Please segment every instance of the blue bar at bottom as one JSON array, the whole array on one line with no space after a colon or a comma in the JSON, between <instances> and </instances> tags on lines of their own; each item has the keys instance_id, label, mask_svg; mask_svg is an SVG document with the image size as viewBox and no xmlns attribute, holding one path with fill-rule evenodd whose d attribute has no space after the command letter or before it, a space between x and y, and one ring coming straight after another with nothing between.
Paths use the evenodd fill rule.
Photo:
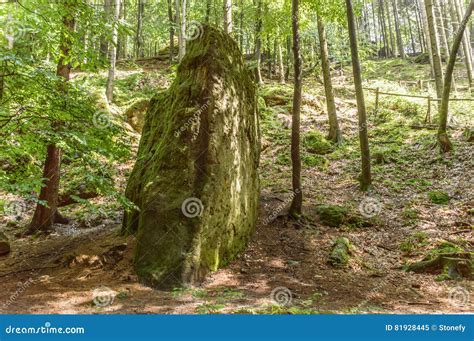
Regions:
<instances>
[{"instance_id":1,"label":"blue bar at bottom","mask_svg":"<svg viewBox=\"0 0 474 341\"><path fill-rule=\"evenodd\" d=\"M270 315L252 315L134 315L0 315L0 341L33 339L44 340L59 340L63 339L80 340L194 340L259 340L292 340L331 340L421 340L474 341L474 315Z\"/></svg>"}]
</instances>

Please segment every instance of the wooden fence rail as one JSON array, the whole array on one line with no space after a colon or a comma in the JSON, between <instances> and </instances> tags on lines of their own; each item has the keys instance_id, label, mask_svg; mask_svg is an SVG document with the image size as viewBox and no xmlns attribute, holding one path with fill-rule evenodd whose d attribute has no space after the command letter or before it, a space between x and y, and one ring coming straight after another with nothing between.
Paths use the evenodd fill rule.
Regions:
<instances>
[{"instance_id":1,"label":"wooden fence rail","mask_svg":"<svg viewBox=\"0 0 474 341\"><path fill-rule=\"evenodd\" d=\"M370 88L364 87L365 90L371 91L375 92L375 111L378 112L380 94L381 95L393 96L398 97L419 98L427 100L427 113L425 119L425 123L431 123L431 102L441 102L442 99L438 98L434 98L430 96L420 95L416 95L404 94L388 92L380 91L380 88ZM450 101L474 101L474 99L466 98L451 98Z\"/></svg>"}]
</instances>

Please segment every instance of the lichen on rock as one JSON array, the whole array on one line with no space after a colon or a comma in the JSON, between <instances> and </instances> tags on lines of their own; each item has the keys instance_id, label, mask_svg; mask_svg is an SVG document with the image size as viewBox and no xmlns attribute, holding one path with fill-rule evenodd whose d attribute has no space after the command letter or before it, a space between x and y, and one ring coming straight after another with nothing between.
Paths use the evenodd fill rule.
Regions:
<instances>
[{"instance_id":1,"label":"lichen on rock","mask_svg":"<svg viewBox=\"0 0 474 341\"><path fill-rule=\"evenodd\" d=\"M154 287L173 287L201 282L208 273L229 262L239 252L243 250L256 225L259 191L258 170L260 143L255 86L237 44L225 33L204 25L202 35L189 43L186 54L178 68L176 78L169 89L154 96L147 111L136 163L128 181L126 195L139 209L124 213L123 233L135 233L137 238L134 265L141 282Z\"/></svg>"}]
</instances>

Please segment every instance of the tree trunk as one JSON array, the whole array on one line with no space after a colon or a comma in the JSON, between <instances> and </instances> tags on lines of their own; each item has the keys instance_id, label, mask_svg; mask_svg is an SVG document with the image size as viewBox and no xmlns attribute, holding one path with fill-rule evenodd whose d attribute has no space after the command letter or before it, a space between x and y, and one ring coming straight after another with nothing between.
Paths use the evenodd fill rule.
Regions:
<instances>
[{"instance_id":1,"label":"tree trunk","mask_svg":"<svg viewBox=\"0 0 474 341\"><path fill-rule=\"evenodd\" d=\"M286 65L285 80L288 81L289 79L290 73L291 55L292 57L291 48L291 37L289 36L287 36L286 41Z\"/></svg>"},{"instance_id":2,"label":"tree trunk","mask_svg":"<svg viewBox=\"0 0 474 341\"><path fill-rule=\"evenodd\" d=\"M284 66L282 49L281 44L279 40L277 40L277 45L278 65L278 72L279 82L282 84L286 83L285 82L285 71Z\"/></svg>"},{"instance_id":3,"label":"tree trunk","mask_svg":"<svg viewBox=\"0 0 474 341\"><path fill-rule=\"evenodd\" d=\"M180 63L186 52L186 0L176 0L176 23L178 24L179 28L178 42L179 46L178 56L178 60Z\"/></svg>"},{"instance_id":4,"label":"tree trunk","mask_svg":"<svg viewBox=\"0 0 474 341\"><path fill-rule=\"evenodd\" d=\"M390 55L393 57L395 53L396 50L395 45L395 41L392 28L392 23L390 11L390 7L387 0L386 6L386 10L388 23L388 31L390 42L390 47L391 51Z\"/></svg>"},{"instance_id":5,"label":"tree trunk","mask_svg":"<svg viewBox=\"0 0 474 341\"><path fill-rule=\"evenodd\" d=\"M292 120L291 145L292 177L293 197L289 212L289 215L294 218L300 218L302 211L302 200L301 177L300 137L300 118L302 91L302 79L301 60L299 40L299 0L292 0L292 23L294 66L294 92L293 97Z\"/></svg>"},{"instance_id":6,"label":"tree trunk","mask_svg":"<svg viewBox=\"0 0 474 341\"><path fill-rule=\"evenodd\" d=\"M468 30L466 27L466 32L463 36L462 43L464 54L466 69L470 88L472 87L474 74L473 67L473 61L472 48L469 42L469 37ZM457 0L452 0L454 4L455 13L457 17L457 22L460 22L462 18L462 14L461 5Z\"/></svg>"},{"instance_id":7,"label":"tree trunk","mask_svg":"<svg viewBox=\"0 0 474 341\"><path fill-rule=\"evenodd\" d=\"M376 15L375 6L375 0L372 0L371 4L372 14L372 19L374 27L374 35L375 45L377 48L377 52L380 48L379 45L378 32Z\"/></svg>"},{"instance_id":8,"label":"tree trunk","mask_svg":"<svg viewBox=\"0 0 474 341\"><path fill-rule=\"evenodd\" d=\"M412 48L412 52L413 54L416 53L416 46L413 31L413 29L409 12L408 11L408 7L405 7L405 16L408 23L410 39Z\"/></svg>"},{"instance_id":9,"label":"tree trunk","mask_svg":"<svg viewBox=\"0 0 474 341\"><path fill-rule=\"evenodd\" d=\"M32 220L29 225L28 234L32 234L38 231L46 231L50 229L53 223L64 223L68 221L60 215L57 209L60 177L61 151L55 143L50 143L47 147L47 153L43 170L43 181L39 196L39 202L36 207ZM63 20L64 30L61 36L60 48L61 52L57 68L56 74L63 79L64 85L61 90L66 91L65 83L69 81L71 67L68 60L69 59L72 42L71 34L66 31L73 32L75 23L73 15L74 11L67 2L65 5L68 13L64 15ZM52 130L57 129L59 122L52 122Z\"/></svg>"},{"instance_id":10,"label":"tree trunk","mask_svg":"<svg viewBox=\"0 0 474 341\"><path fill-rule=\"evenodd\" d=\"M257 0L256 26L255 37L255 48L256 70L256 82L259 84L263 84L263 79L261 73L261 41L262 21L262 17L261 19L262 13L262 0Z\"/></svg>"},{"instance_id":11,"label":"tree trunk","mask_svg":"<svg viewBox=\"0 0 474 341\"><path fill-rule=\"evenodd\" d=\"M144 43L143 38L143 17L144 7L145 3L143 2L146 0L138 0L137 17L136 41L136 58L143 58L144 56L144 51L143 47Z\"/></svg>"},{"instance_id":12,"label":"tree trunk","mask_svg":"<svg viewBox=\"0 0 474 341\"><path fill-rule=\"evenodd\" d=\"M327 43L326 34L325 28L320 15L317 16L318 33L320 45L320 50L325 91L328 114L329 126L329 133L327 139L333 142L338 144L342 142L342 136L339 127L336 110L334 95L331 77L330 72L330 68Z\"/></svg>"},{"instance_id":13,"label":"tree trunk","mask_svg":"<svg viewBox=\"0 0 474 341\"><path fill-rule=\"evenodd\" d=\"M240 24L239 33L239 46L243 54L243 47L244 29L244 11L243 0L240 0L239 6L240 10L240 15L239 26Z\"/></svg>"},{"instance_id":14,"label":"tree trunk","mask_svg":"<svg viewBox=\"0 0 474 341\"><path fill-rule=\"evenodd\" d=\"M224 30L227 34L231 33L233 28L232 17L232 0L223 0L224 20Z\"/></svg>"},{"instance_id":15,"label":"tree trunk","mask_svg":"<svg viewBox=\"0 0 474 341\"><path fill-rule=\"evenodd\" d=\"M168 11L169 31L169 60L170 66L173 62L174 56L174 22L172 4L172 0L168 0L167 3L168 7Z\"/></svg>"},{"instance_id":16,"label":"tree trunk","mask_svg":"<svg viewBox=\"0 0 474 341\"><path fill-rule=\"evenodd\" d=\"M371 185L370 153L367 129L366 109L362 83L361 71L359 58L358 45L355 25L353 8L351 0L346 0L347 14L348 26L350 41L351 52L353 72L358 111L359 131L359 136L361 152L361 157L362 171L360 181L361 189L364 191L368 190Z\"/></svg>"},{"instance_id":17,"label":"tree trunk","mask_svg":"<svg viewBox=\"0 0 474 341\"><path fill-rule=\"evenodd\" d=\"M384 50L385 58L390 57L391 54L390 49L388 37L386 24L385 17L385 11L384 6L382 0L379 0L379 17L382 34L382 38L384 46Z\"/></svg>"},{"instance_id":18,"label":"tree trunk","mask_svg":"<svg viewBox=\"0 0 474 341\"><path fill-rule=\"evenodd\" d=\"M112 36L112 45L108 52L110 53L109 58L110 64L108 72L108 77L106 87L106 97L110 104L113 99L113 91L115 74L117 55L118 31L118 21L120 13L120 4L121 0L115 0L115 5L114 10L115 10Z\"/></svg>"},{"instance_id":19,"label":"tree trunk","mask_svg":"<svg viewBox=\"0 0 474 341\"><path fill-rule=\"evenodd\" d=\"M431 45L430 35L428 27L428 23L426 9L424 2L424 0L419 0L420 2L420 10L422 21L423 30L425 38L426 45L427 51L429 57L431 69L431 74L433 78L435 74L434 69L434 63Z\"/></svg>"},{"instance_id":20,"label":"tree trunk","mask_svg":"<svg viewBox=\"0 0 474 341\"><path fill-rule=\"evenodd\" d=\"M440 123L438 131L438 140L440 147L443 152L448 152L452 149L452 145L447 134L447 126L449 103L449 99L451 88L451 83L457 54L464 36L465 30L470 17L474 9L474 0L471 0L463 19L460 24L457 33L453 42L447 67L444 83L443 94L439 113L440 119Z\"/></svg>"},{"instance_id":21,"label":"tree trunk","mask_svg":"<svg viewBox=\"0 0 474 341\"><path fill-rule=\"evenodd\" d=\"M205 19L205 23L208 24L209 24L210 20L210 14L211 10L212 0L206 0L206 6Z\"/></svg>"},{"instance_id":22,"label":"tree trunk","mask_svg":"<svg viewBox=\"0 0 474 341\"><path fill-rule=\"evenodd\" d=\"M392 0L394 14L395 28L397 43L398 51L400 58L404 59L405 57L404 47L400 26L400 24L398 12L398 5L397 0Z\"/></svg>"},{"instance_id":23,"label":"tree trunk","mask_svg":"<svg viewBox=\"0 0 474 341\"><path fill-rule=\"evenodd\" d=\"M109 44L106 35L102 34L100 38L99 48L101 56L105 59L107 58L108 54ZM112 0L104 0L103 9L104 7L104 14L107 21L109 17L111 12L112 4Z\"/></svg>"},{"instance_id":24,"label":"tree trunk","mask_svg":"<svg viewBox=\"0 0 474 341\"><path fill-rule=\"evenodd\" d=\"M117 47L117 53L116 51L117 59L118 59L124 54L123 51L125 47L124 40L124 36L126 35L121 34L118 36ZM121 21L125 21L125 12L124 14L125 8L125 1L127 0L122 0L121 3L119 11L119 20Z\"/></svg>"},{"instance_id":25,"label":"tree trunk","mask_svg":"<svg viewBox=\"0 0 474 341\"><path fill-rule=\"evenodd\" d=\"M422 16L420 12L420 8L418 0L415 0L416 14L415 18L416 18L417 29L419 41L421 49L422 54L423 53L427 51L426 42L424 32L422 26Z\"/></svg>"},{"instance_id":26,"label":"tree trunk","mask_svg":"<svg viewBox=\"0 0 474 341\"><path fill-rule=\"evenodd\" d=\"M438 28L438 32L440 37L441 46L442 46L441 50L446 60L446 62L449 58L449 46L448 41L446 36L446 32L444 26L443 13L441 12L440 7L439 0L434 0L433 5L434 5L435 23L436 27Z\"/></svg>"},{"instance_id":27,"label":"tree trunk","mask_svg":"<svg viewBox=\"0 0 474 341\"><path fill-rule=\"evenodd\" d=\"M442 98L443 92L443 76L441 60L437 33L434 16L433 5L433 0L425 0L425 6L427 17L428 28L429 32L429 36L431 48L431 53L433 57L434 74L435 78L436 88L438 98Z\"/></svg>"}]
</instances>

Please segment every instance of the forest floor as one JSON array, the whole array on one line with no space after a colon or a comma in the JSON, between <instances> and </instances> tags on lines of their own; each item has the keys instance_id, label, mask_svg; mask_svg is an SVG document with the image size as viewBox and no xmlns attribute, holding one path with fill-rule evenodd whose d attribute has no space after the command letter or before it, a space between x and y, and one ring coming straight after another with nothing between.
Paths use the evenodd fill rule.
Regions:
<instances>
[{"instance_id":1,"label":"forest floor","mask_svg":"<svg viewBox=\"0 0 474 341\"><path fill-rule=\"evenodd\" d=\"M8 222L9 217L0 218L1 229L10 237L12 250L8 256L0 257L0 313L239 313L261 314L288 313L473 313L472 279L445 280L442 273L416 273L404 271L403 266L447 249L469 252L473 251L474 189L473 145L465 140L464 129L473 126L473 102L454 103L450 134L456 150L453 155L442 158L433 146L435 130L423 123L427 105L419 100L382 97L379 111L375 114L373 93L367 92L369 115L369 136L373 156L373 188L367 196L358 190L359 164L357 114L349 67L334 72L338 113L345 143L331 147L322 155L313 155L303 146L303 169L304 219L297 223L286 218L285 211L291 196L291 164L289 154L292 86L268 80L261 90L261 127L262 131L261 190L259 224L247 250L229 265L212 274L202 286L168 291L153 290L139 284L132 268L133 236L123 238L119 233L122 214L117 205L102 198L94 199L95 206L71 205L63 212L72 219L69 225L57 225L51 235L15 239L33 211L32 205L15 221ZM420 93L419 90L400 85L399 80L429 79L428 66L396 60L367 62L364 66L366 85L393 92ZM154 88L167 88L173 73L169 68L147 65L144 71L133 68L119 72L119 99L146 97L152 94ZM314 131L327 132L327 122L322 85L314 75L305 75L302 126L303 137ZM338 227L330 227L320 220L316 210L321 203L343 206L358 223L348 220ZM328 262L333 243L338 237L347 237L353 245L347 267L334 267ZM447 200L441 203L432 197L437 193L447 194ZM123 168L124 180L134 163L131 159ZM118 102L117 111L122 112L131 102ZM468 93L459 90L458 97L470 97Z\"/></svg>"}]
</instances>

